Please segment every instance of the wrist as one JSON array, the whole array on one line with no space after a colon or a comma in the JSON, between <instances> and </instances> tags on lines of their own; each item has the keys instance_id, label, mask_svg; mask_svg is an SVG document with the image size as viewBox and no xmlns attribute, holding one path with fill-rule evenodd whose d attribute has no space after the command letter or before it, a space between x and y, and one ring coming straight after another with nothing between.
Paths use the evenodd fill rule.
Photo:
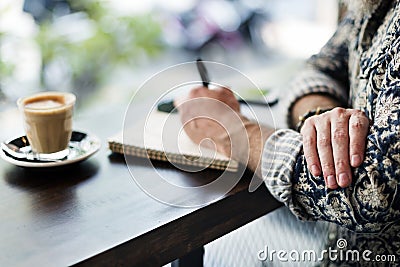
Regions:
<instances>
[{"instance_id":1,"label":"wrist","mask_svg":"<svg viewBox=\"0 0 400 267\"><path fill-rule=\"evenodd\" d=\"M247 130L249 137L249 156L247 164L248 169L249 169L255 173L261 178L261 161L265 143L268 138L275 132L275 129L263 125L255 124L257 123L247 126Z\"/></svg>"},{"instance_id":2,"label":"wrist","mask_svg":"<svg viewBox=\"0 0 400 267\"><path fill-rule=\"evenodd\" d=\"M311 94L302 97L294 103L291 109L290 118L290 128L295 129L300 120L299 118L311 110L317 109L318 107L322 110L335 108L341 105L339 101L332 97L328 95L320 94Z\"/></svg>"},{"instance_id":3,"label":"wrist","mask_svg":"<svg viewBox=\"0 0 400 267\"><path fill-rule=\"evenodd\" d=\"M296 128L295 126L296 131L300 132L302 127L303 127L305 120L306 120L311 117L317 115L319 115L326 112L331 110L333 108L329 108L323 109L319 107L315 108L317 109L312 109L307 111L307 112L302 115L299 116L297 126L296 124Z\"/></svg>"},{"instance_id":4,"label":"wrist","mask_svg":"<svg viewBox=\"0 0 400 267\"><path fill-rule=\"evenodd\" d=\"M223 145L219 146L219 151L228 156L236 160L245 165L252 171L256 173L261 173L259 165L260 165L263 149L265 143L267 139L271 136L275 129L267 126L261 125L256 122L251 121L244 117L241 117L243 123L240 127L236 127L236 129L229 131L229 135L224 136Z\"/></svg>"}]
</instances>

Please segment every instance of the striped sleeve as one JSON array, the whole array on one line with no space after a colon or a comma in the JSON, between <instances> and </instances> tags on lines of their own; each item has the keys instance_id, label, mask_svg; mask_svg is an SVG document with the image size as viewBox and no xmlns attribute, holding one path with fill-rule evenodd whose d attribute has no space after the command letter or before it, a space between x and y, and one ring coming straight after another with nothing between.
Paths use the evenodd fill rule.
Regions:
<instances>
[{"instance_id":1,"label":"striped sleeve","mask_svg":"<svg viewBox=\"0 0 400 267\"><path fill-rule=\"evenodd\" d=\"M292 199L292 175L293 175L297 160L297 155L301 152L302 144L301 136L298 132L288 129L282 129L275 132L266 142L264 148L262 166L262 171L265 182L270 192L281 202L282 202L294 212L295 210ZM296 215L300 216L302 215L298 214Z\"/></svg>"},{"instance_id":2,"label":"striped sleeve","mask_svg":"<svg viewBox=\"0 0 400 267\"><path fill-rule=\"evenodd\" d=\"M354 22L350 17L346 17L340 24L336 32L318 54L310 58L307 62L307 66L289 86L290 96L285 98L284 106L288 109L288 123L291 129L295 126L290 124L291 110L295 102L306 95L316 93L323 94L327 94L335 98L341 102L346 104L348 97L348 65L348 35ZM300 177L294 177L296 173L296 168L305 168L307 167L297 163L302 154L302 138L299 133L289 129L283 129L275 132L265 143L262 162L262 172L267 186L270 191L277 199L285 204L300 218L306 219L301 211L297 209L293 201L293 181Z\"/></svg>"}]
</instances>

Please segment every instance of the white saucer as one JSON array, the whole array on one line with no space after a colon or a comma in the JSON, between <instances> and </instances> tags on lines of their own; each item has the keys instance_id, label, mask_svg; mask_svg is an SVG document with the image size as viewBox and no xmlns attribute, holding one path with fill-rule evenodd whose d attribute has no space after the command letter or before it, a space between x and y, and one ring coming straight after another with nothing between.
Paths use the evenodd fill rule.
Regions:
<instances>
[{"instance_id":1,"label":"white saucer","mask_svg":"<svg viewBox=\"0 0 400 267\"><path fill-rule=\"evenodd\" d=\"M6 161L17 166L24 167L33 167L38 168L49 167L53 167L71 164L79 162L84 160L88 158L98 151L101 146L101 141L95 136L80 132L76 131L73 131L69 145L69 153L64 159L56 161L43 161L35 159L34 160L26 159L21 159L13 157L2 149L0 149L0 156ZM6 143L12 144L30 153L31 151L29 144L25 135L20 137L7 141Z\"/></svg>"}]
</instances>

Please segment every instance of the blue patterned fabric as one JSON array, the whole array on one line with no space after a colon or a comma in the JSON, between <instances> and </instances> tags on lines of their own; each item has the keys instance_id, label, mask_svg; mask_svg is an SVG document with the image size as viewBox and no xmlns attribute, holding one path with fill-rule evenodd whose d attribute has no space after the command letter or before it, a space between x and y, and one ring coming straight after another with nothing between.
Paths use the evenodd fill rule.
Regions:
<instances>
[{"instance_id":1,"label":"blue patterned fabric","mask_svg":"<svg viewBox=\"0 0 400 267\"><path fill-rule=\"evenodd\" d=\"M367 139L367 146L365 160L359 168L354 169L353 182L348 188L332 190L326 189L323 176L315 177L309 172L302 150L301 134L289 129L279 130L266 141L263 157L263 174L268 188L277 199L285 203L300 220L322 220L331 222L355 232L382 233L400 223L400 15L399 1L381 1L370 15L361 16L355 13L349 13L339 26L336 33L320 52L308 61L308 68L292 84L293 97L289 106L289 113L296 100L305 95L312 93L322 93L331 95L347 106L364 111L372 123Z\"/></svg>"},{"instance_id":2,"label":"blue patterned fabric","mask_svg":"<svg viewBox=\"0 0 400 267\"><path fill-rule=\"evenodd\" d=\"M302 136L292 129L282 129L275 132L267 141L264 147L262 163L262 173L269 191L280 201L284 203L299 220L317 221L322 228L315 226L310 227L310 222L296 221L284 215L284 210L267 215L222 238L217 240L206 247L205 266L268 266L315 266L400 266L400 57L400 1L378 1L374 11L369 16L351 13L342 21L333 37L322 49L320 53L309 59L307 67L293 82L290 90L293 94L289 101L288 107L290 120L292 106L300 98L308 94L317 93L327 94L339 100L344 107L356 108L365 112L372 122L367 141L367 148L364 163L358 168L354 169L352 185L347 188L332 190L326 188L323 177L314 177L308 170L302 150ZM339 241L344 241L340 255L357 252L361 255L364 251L371 252L369 261L361 257L355 260L327 257L321 262L258 262L254 253L264 244L274 249L314 249L318 252L328 248L338 249ZM386 261L378 261L376 256L386 256ZM310 240L317 242L314 247Z\"/></svg>"}]
</instances>

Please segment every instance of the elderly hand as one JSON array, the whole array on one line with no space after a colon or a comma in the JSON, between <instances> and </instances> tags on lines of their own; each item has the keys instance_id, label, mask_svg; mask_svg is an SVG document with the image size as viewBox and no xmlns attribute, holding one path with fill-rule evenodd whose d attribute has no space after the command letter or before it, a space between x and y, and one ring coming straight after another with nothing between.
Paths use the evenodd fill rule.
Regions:
<instances>
[{"instance_id":1,"label":"elderly hand","mask_svg":"<svg viewBox=\"0 0 400 267\"><path fill-rule=\"evenodd\" d=\"M233 158L245 164L248 168L256 173L260 171L259 167L263 146L266 139L274 130L268 127L259 125L257 122L253 122L249 120L240 113L240 106L232 91L226 88L221 88L214 90L210 90L205 87L199 87L192 90L187 98L175 101L175 106L178 108L185 131L193 141L206 147L215 149L221 153Z\"/></svg>"},{"instance_id":2,"label":"elderly hand","mask_svg":"<svg viewBox=\"0 0 400 267\"><path fill-rule=\"evenodd\" d=\"M179 111L184 129L188 135L194 142L210 148L215 148L220 152L228 156L231 154L231 143L228 136L235 130L231 128L240 128L247 119L240 114L240 105L231 90L225 88L221 88L214 90L210 90L205 87L199 87L192 90L187 98L175 101L175 105Z\"/></svg>"},{"instance_id":3,"label":"elderly hand","mask_svg":"<svg viewBox=\"0 0 400 267\"><path fill-rule=\"evenodd\" d=\"M352 174L351 167L357 167L361 165L364 159L366 139L369 128L369 120L362 111L354 109L335 108L330 111L308 118L305 122L301 130L303 141L304 154L306 159L308 168L315 177L323 174L327 187L331 189L335 189L339 186L343 188L349 186L352 181Z\"/></svg>"}]
</instances>

